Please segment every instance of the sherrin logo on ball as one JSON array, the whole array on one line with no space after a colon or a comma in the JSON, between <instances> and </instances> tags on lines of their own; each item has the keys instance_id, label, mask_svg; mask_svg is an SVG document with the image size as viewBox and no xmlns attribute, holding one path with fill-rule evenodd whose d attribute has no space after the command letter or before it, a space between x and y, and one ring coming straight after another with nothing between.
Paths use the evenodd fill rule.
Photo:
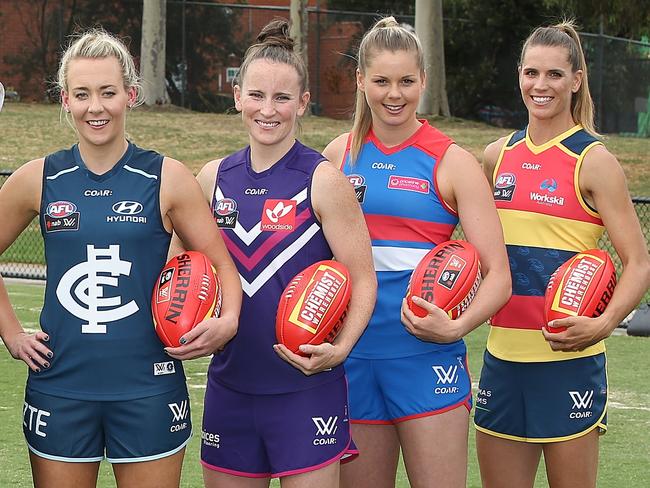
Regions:
<instances>
[{"instance_id":1,"label":"sherrin logo on ball","mask_svg":"<svg viewBox=\"0 0 650 488\"><path fill-rule=\"evenodd\" d=\"M312 264L293 278L282 293L278 306L276 318L276 339L294 353L303 355L299 350L300 344L319 344L332 341L340 331L345 317L351 293L349 270L341 263L330 259Z\"/></svg>"},{"instance_id":2,"label":"sherrin logo on ball","mask_svg":"<svg viewBox=\"0 0 650 488\"><path fill-rule=\"evenodd\" d=\"M220 281L209 259L202 253L195 251L186 251L172 258L165 266L161 272L154 288L152 299L152 311L156 333L165 346L172 347L178 347L182 336L200 322L208 318L219 315L222 301L222 294Z\"/></svg>"},{"instance_id":3,"label":"sherrin logo on ball","mask_svg":"<svg viewBox=\"0 0 650 488\"><path fill-rule=\"evenodd\" d=\"M423 317L427 315L426 310L412 302L412 296L416 295L444 310L451 319L456 319L467 309L474 298L482 280L478 252L469 242L460 240L452 240L441 243L427 253L420 261L412 273L406 295L408 308L418 317Z\"/></svg>"},{"instance_id":4,"label":"sherrin logo on ball","mask_svg":"<svg viewBox=\"0 0 650 488\"><path fill-rule=\"evenodd\" d=\"M574 316L597 317L603 313L613 294L616 284L616 271L613 263L608 253L599 249L590 249L576 254L559 267L553 274L549 280L545 295L545 319L547 324L553 320ZM562 332L566 327L547 327L550 332Z\"/></svg>"}]
</instances>

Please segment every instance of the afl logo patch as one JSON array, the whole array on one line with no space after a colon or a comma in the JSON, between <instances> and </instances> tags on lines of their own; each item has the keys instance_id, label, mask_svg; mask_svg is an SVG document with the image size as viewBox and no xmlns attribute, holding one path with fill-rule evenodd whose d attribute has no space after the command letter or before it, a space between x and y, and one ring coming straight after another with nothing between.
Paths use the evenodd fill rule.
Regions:
<instances>
[{"instance_id":1,"label":"afl logo patch","mask_svg":"<svg viewBox=\"0 0 650 488\"><path fill-rule=\"evenodd\" d=\"M516 178L515 174L511 173L503 173L499 174L495 182L493 194L495 200L502 201L512 201L516 187Z\"/></svg>"},{"instance_id":2,"label":"afl logo patch","mask_svg":"<svg viewBox=\"0 0 650 488\"><path fill-rule=\"evenodd\" d=\"M56 218L61 218L69 216L73 214L77 209L76 204L66 201L57 201L50 203L47 207L46 214L51 217Z\"/></svg>"},{"instance_id":3,"label":"afl logo patch","mask_svg":"<svg viewBox=\"0 0 650 488\"><path fill-rule=\"evenodd\" d=\"M112 207L113 212L122 215L134 215L138 214L143 211L143 206L141 203L134 201L122 201L115 203Z\"/></svg>"},{"instance_id":4,"label":"afl logo patch","mask_svg":"<svg viewBox=\"0 0 650 488\"><path fill-rule=\"evenodd\" d=\"M79 228L80 215L75 204L67 201L56 201L48 204L44 217L45 231L48 233L60 231L77 231Z\"/></svg>"},{"instance_id":5,"label":"afl logo patch","mask_svg":"<svg viewBox=\"0 0 650 488\"><path fill-rule=\"evenodd\" d=\"M223 198L217 202L213 212L213 216L219 228L223 228L234 229L237 223L238 217L237 204L235 200L230 198Z\"/></svg>"},{"instance_id":6,"label":"afl logo patch","mask_svg":"<svg viewBox=\"0 0 650 488\"><path fill-rule=\"evenodd\" d=\"M367 189L367 185L365 185L365 180L364 176L356 174L351 174L347 176L349 181L353 186L355 190L356 197L359 203L363 203L365 199L365 194Z\"/></svg>"}]
</instances>

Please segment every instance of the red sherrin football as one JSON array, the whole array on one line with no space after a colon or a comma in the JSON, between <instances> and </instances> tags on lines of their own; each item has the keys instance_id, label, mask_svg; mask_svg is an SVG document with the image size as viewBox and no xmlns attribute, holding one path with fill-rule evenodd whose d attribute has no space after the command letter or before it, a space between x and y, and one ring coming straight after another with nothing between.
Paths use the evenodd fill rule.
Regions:
<instances>
[{"instance_id":1,"label":"red sherrin football","mask_svg":"<svg viewBox=\"0 0 650 488\"><path fill-rule=\"evenodd\" d=\"M416 295L434 304L448 313L450 319L456 319L465 311L473 299L482 280L478 252L469 242L461 240L451 240L439 244L425 255L420 261L412 273L407 292L407 305L414 314L419 317L427 316L427 312L412 301L412 296Z\"/></svg>"},{"instance_id":2,"label":"red sherrin football","mask_svg":"<svg viewBox=\"0 0 650 488\"><path fill-rule=\"evenodd\" d=\"M281 295L276 316L276 339L293 352L305 356L299 349L300 344L311 344L316 345L333 340L339 332L343 324L351 294L351 285L349 272L345 266L339 262L331 260L325 260L310 265L291 280Z\"/></svg>"},{"instance_id":3,"label":"red sherrin football","mask_svg":"<svg viewBox=\"0 0 650 488\"><path fill-rule=\"evenodd\" d=\"M197 324L209 317L218 316L221 308L222 294L220 282L210 261L204 254L196 251L186 251L172 258L165 266L161 272L154 288L152 299L152 311L156 333L165 346L178 347L181 336L190 330Z\"/></svg>"},{"instance_id":4,"label":"red sherrin football","mask_svg":"<svg viewBox=\"0 0 650 488\"><path fill-rule=\"evenodd\" d=\"M608 253L599 249L590 249L576 254L559 267L550 278L545 295L545 319L547 323L553 320L573 316L579 316L596 317L602 314L610 300L617 282L615 267ZM567 329L565 327L546 327L551 332L560 332Z\"/></svg>"}]
</instances>

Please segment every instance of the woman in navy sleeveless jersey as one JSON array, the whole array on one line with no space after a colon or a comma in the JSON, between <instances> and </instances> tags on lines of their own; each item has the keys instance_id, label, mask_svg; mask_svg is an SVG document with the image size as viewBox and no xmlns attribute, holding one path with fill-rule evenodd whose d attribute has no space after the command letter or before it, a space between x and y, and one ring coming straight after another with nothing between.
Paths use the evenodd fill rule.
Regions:
<instances>
[{"instance_id":1,"label":"woman in navy sleeveless jersey","mask_svg":"<svg viewBox=\"0 0 650 488\"><path fill-rule=\"evenodd\" d=\"M350 413L354 438L363 456L341 470L344 487L394 487L400 447L410 482L413 486L465 487L469 414L471 406L471 384L462 337L485 321L507 299L510 284L503 239L494 205L476 159L424 120L418 120L415 113L426 83L423 53L417 37L390 17L379 21L362 39L358 55L356 111L352 131L333 140L323 154L341 167L355 186L369 228L378 283L378 300L370 323L345 363L350 385ZM484 281L470 307L457 320L451 320L444 311L414 296L414 301L428 311L427 317L417 318L404 304L404 296L412 270L428 250L449 239L459 219L466 237L479 251Z\"/></svg>"},{"instance_id":2,"label":"woman in navy sleeveless jersey","mask_svg":"<svg viewBox=\"0 0 650 488\"><path fill-rule=\"evenodd\" d=\"M347 408L347 387L342 363L364 328L374 305L376 284L372 267L369 237L352 189L341 173L320 154L295 140L297 118L304 113L309 103L306 69L299 55L294 52L286 20L269 22L245 55L234 90L235 105L249 134L249 146L223 159L209 162L197 176L240 274L244 294L238 334L211 362L205 399L201 455L206 486L267 487L271 477L279 477L284 487L338 487L340 459L356 452L350 436ZM281 293L293 276L315 262L334 258L348 267L351 275L352 297L343 329L333 343L300 346L306 358L292 353L275 339L275 318Z\"/></svg>"},{"instance_id":3,"label":"woman in navy sleeveless jersey","mask_svg":"<svg viewBox=\"0 0 650 488\"><path fill-rule=\"evenodd\" d=\"M12 356L30 366L25 396L23 428L28 446L35 487L95 487L101 459L110 460L119 488L178 488L185 446L191 435L189 401L182 364L179 360L207 355L222 347L236 333L241 294L237 272L212 221L195 178L180 162L138 147L125 138L126 111L139 102L139 81L132 58L123 42L102 30L92 30L73 40L61 59L59 74L63 110L70 116L79 141L71 148L26 163L9 178L0 191L0 209L5 216L0 234L0 250L4 251L35 216L39 216L47 265L47 282L40 322L42 330L32 334L23 330L12 309L5 288L0 279L0 334ZM207 253L217 269L224 287L224 307L220 318L205 320L184 337L186 345L165 351L154 330L150 308L153 286L167 258L172 229L182 237L189 248Z\"/></svg>"},{"instance_id":4,"label":"woman in navy sleeveless jersey","mask_svg":"<svg viewBox=\"0 0 650 488\"><path fill-rule=\"evenodd\" d=\"M513 281L513 295L506 305L493 316L480 381L475 418L477 450L484 487L533 487L542 452L550 487L592 488L597 485L599 436L606 431L608 387L604 341L638 303L650 285L650 259L620 164L599 139L594 126L593 102L589 90L586 64L579 37L571 20L553 26L536 28L523 45L518 68L520 93L528 112L528 126L490 144L484 151L484 171L494 189L494 197L503 227ZM566 327L566 331L550 333L544 320L544 292L551 274L566 260L583 250L597 247L605 228L623 265L623 272L605 312L597 318L569 317L553 321L553 327Z\"/></svg>"}]
</instances>

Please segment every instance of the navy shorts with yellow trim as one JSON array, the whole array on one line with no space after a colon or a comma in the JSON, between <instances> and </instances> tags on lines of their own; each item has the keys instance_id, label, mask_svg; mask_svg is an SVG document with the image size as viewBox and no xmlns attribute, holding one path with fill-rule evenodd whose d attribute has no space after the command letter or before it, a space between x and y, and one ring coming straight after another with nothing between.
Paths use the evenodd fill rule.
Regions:
<instances>
[{"instance_id":1,"label":"navy shorts with yellow trim","mask_svg":"<svg viewBox=\"0 0 650 488\"><path fill-rule=\"evenodd\" d=\"M500 360L486 350L476 401L474 420L476 428L484 433L511 440L542 443L569 440L586 434L595 428L606 431L607 390L606 357L604 353L593 356L562 361L525 363Z\"/></svg>"},{"instance_id":2,"label":"navy shorts with yellow trim","mask_svg":"<svg viewBox=\"0 0 650 488\"><path fill-rule=\"evenodd\" d=\"M89 401L63 398L45 394L27 387L23 412L23 429L29 449L36 455L51 460L69 462L98 462L105 458L112 463L128 463L155 460L175 454L185 447L191 436L192 429L189 398L186 386L182 385L173 391L149 397L119 401Z\"/></svg>"},{"instance_id":3,"label":"navy shorts with yellow trim","mask_svg":"<svg viewBox=\"0 0 650 488\"><path fill-rule=\"evenodd\" d=\"M467 365L467 358L464 344L460 343L453 351L435 351L408 357L383 359L348 358L344 364L348 378L350 394L350 418L353 423L366 424L391 424L415 418L439 414L463 405L471 411L471 381Z\"/></svg>"}]
</instances>

